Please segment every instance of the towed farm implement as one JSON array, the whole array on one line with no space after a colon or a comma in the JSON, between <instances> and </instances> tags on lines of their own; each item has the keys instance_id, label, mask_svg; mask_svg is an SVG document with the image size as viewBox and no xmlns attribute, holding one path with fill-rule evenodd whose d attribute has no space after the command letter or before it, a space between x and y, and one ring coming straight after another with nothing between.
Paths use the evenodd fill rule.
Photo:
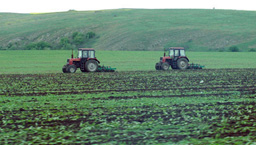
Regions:
<instances>
[{"instance_id":1,"label":"towed farm implement","mask_svg":"<svg viewBox=\"0 0 256 145\"><path fill-rule=\"evenodd\" d=\"M173 69L183 69L181 70L188 69L201 69L205 66L203 66L199 64L193 64L195 63L189 64L189 60L185 54L185 49L182 47L171 47L167 49L169 50L168 55L167 57L165 52L163 57L160 57L160 62L156 63L155 68L157 70L164 70L164 71L168 70L171 65L172 70Z\"/></svg>"},{"instance_id":2,"label":"towed farm implement","mask_svg":"<svg viewBox=\"0 0 256 145\"><path fill-rule=\"evenodd\" d=\"M99 66L100 62L95 56L95 50L92 48L79 48L78 51L78 57L76 58L73 57L73 49L72 52L71 59L67 59L67 64L63 66L62 70L64 74L65 73L75 73L78 67L83 72L113 72L117 69L107 66Z\"/></svg>"}]
</instances>

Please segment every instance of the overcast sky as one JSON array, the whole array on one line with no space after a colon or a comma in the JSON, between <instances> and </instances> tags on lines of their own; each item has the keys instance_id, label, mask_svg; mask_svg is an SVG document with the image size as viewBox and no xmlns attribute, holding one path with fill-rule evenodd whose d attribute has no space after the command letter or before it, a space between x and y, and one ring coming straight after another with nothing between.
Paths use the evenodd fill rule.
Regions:
<instances>
[{"instance_id":1,"label":"overcast sky","mask_svg":"<svg viewBox=\"0 0 256 145\"><path fill-rule=\"evenodd\" d=\"M78 11L87 10L98 10L107 9L130 8L138 8L163 9L167 8L168 9L174 9L185 8L194 9L196 8L211 9L215 7L215 9L222 9L245 10L256 10L255 0L0 0L0 12L4 12L27 13L34 13L51 12L55 12L73 10L80 10Z\"/></svg>"}]
</instances>

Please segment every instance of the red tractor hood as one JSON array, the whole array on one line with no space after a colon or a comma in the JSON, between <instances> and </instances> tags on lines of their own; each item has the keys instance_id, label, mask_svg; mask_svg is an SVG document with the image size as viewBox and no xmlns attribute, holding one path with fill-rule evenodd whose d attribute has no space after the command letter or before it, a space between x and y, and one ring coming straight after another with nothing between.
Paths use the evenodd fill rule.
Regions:
<instances>
[{"instance_id":1,"label":"red tractor hood","mask_svg":"<svg viewBox=\"0 0 256 145\"><path fill-rule=\"evenodd\" d=\"M68 58L67 64L72 65L74 61L78 61L76 62L81 61L81 58L70 58L69 60ZM88 58L87 61L90 60L94 60L98 62L99 63L101 62L95 58Z\"/></svg>"},{"instance_id":2,"label":"red tractor hood","mask_svg":"<svg viewBox=\"0 0 256 145\"><path fill-rule=\"evenodd\" d=\"M166 62L166 59L170 59L170 56L166 56L161 58L163 59L160 61L165 62Z\"/></svg>"},{"instance_id":3,"label":"red tractor hood","mask_svg":"<svg viewBox=\"0 0 256 145\"><path fill-rule=\"evenodd\" d=\"M72 59L67 59L69 60L68 63L68 64L72 65L70 64L73 64L73 61L80 61L82 59L80 58L70 58Z\"/></svg>"}]
</instances>

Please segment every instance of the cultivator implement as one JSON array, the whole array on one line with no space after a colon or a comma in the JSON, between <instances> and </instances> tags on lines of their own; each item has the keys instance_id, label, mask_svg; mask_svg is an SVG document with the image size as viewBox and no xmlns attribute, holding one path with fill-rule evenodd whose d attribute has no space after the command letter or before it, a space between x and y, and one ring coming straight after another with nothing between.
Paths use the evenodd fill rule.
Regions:
<instances>
[{"instance_id":1,"label":"cultivator implement","mask_svg":"<svg viewBox=\"0 0 256 145\"><path fill-rule=\"evenodd\" d=\"M115 72L116 68L113 68L109 66L103 66L105 65L102 66L98 66L97 72Z\"/></svg>"},{"instance_id":2,"label":"cultivator implement","mask_svg":"<svg viewBox=\"0 0 256 145\"><path fill-rule=\"evenodd\" d=\"M188 68L186 69L203 69L205 66L198 64L197 64L191 63L193 64L188 64Z\"/></svg>"}]
</instances>

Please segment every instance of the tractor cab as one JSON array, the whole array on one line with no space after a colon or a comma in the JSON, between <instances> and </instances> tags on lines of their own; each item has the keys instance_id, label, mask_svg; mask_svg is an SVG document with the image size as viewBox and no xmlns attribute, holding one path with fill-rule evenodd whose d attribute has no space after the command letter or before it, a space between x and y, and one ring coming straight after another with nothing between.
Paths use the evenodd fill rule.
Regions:
<instances>
[{"instance_id":1,"label":"tractor cab","mask_svg":"<svg viewBox=\"0 0 256 145\"><path fill-rule=\"evenodd\" d=\"M170 47L169 49L169 53L168 53L170 58L181 57L179 56L184 57L186 56L185 53L185 49L182 47Z\"/></svg>"},{"instance_id":2,"label":"tractor cab","mask_svg":"<svg viewBox=\"0 0 256 145\"><path fill-rule=\"evenodd\" d=\"M95 58L95 50L92 48L79 48L78 51L78 58L87 58L85 59L90 58Z\"/></svg>"},{"instance_id":3,"label":"tractor cab","mask_svg":"<svg viewBox=\"0 0 256 145\"><path fill-rule=\"evenodd\" d=\"M170 48L169 49L169 56L172 58L182 56L186 56L185 53L185 51L183 47L172 47Z\"/></svg>"}]
</instances>

